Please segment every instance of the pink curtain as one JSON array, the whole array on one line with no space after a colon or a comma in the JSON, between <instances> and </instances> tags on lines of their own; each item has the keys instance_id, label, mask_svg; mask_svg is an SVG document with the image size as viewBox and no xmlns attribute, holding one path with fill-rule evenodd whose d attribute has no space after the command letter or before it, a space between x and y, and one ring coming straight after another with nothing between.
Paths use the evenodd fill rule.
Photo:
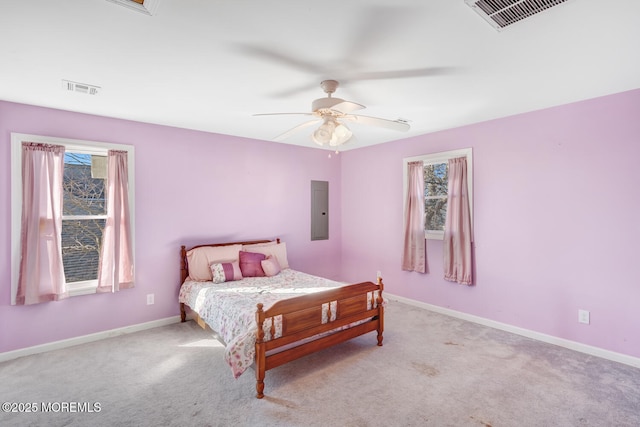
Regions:
<instances>
[{"instance_id":1,"label":"pink curtain","mask_svg":"<svg viewBox=\"0 0 640 427\"><path fill-rule=\"evenodd\" d=\"M407 189L408 189L406 201L405 218L404 248L402 260L402 270L413 271L423 273L427 273L424 222L424 166L422 161L417 161L408 163Z\"/></svg>"},{"instance_id":2,"label":"pink curtain","mask_svg":"<svg viewBox=\"0 0 640 427\"><path fill-rule=\"evenodd\" d=\"M63 169L65 148L61 146L26 142L22 144L22 207L21 230L21 257L18 284L15 301L17 305L26 305L62 299L67 297L62 257L61 238L62 221Z\"/></svg>"},{"instance_id":3,"label":"pink curtain","mask_svg":"<svg viewBox=\"0 0 640 427\"><path fill-rule=\"evenodd\" d=\"M116 292L121 289L132 288L134 284L134 274L130 211L129 204L128 179L128 159L126 151L108 150L108 161L107 218L103 235L98 273L98 285L97 292Z\"/></svg>"},{"instance_id":4,"label":"pink curtain","mask_svg":"<svg viewBox=\"0 0 640 427\"><path fill-rule=\"evenodd\" d=\"M466 157L449 159L447 213L445 227L443 251L444 267L444 279L466 285L471 285L473 280L472 269L472 241L470 212L467 177L467 166Z\"/></svg>"}]
</instances>

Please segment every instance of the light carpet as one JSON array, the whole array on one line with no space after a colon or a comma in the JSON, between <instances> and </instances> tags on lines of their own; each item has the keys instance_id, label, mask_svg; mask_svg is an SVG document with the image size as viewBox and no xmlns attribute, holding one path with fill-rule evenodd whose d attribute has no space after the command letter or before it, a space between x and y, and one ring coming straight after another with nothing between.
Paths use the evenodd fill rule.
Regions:
<instances>
[{"instance_id":1,"label":"light carpet","mask_svg":"<svg viewBox=\"0 0 640 427\"><path fill-rule=\"evenodd\" d=\"M391 300L386 309L384 347L376 346L375 332L271 370L266 373L265 399L255 399L255 377L251 369L236 381L223 360L223 347L206 331L190 321L0 363L0 394L2 402L23 403L22 409L38 410L34 413L0 412L0 426L390 426L640 426L640 370L624 365L400 303Z\"/></svg>"}]
</instances>

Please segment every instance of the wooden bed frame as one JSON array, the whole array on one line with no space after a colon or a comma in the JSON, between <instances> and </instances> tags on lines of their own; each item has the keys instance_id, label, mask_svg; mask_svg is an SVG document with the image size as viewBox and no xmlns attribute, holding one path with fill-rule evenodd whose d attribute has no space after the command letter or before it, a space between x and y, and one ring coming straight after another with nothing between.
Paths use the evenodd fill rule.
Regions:
<instances>
[{"instance_id":1,"label":"wooden bed frame","mask_svg":"<svg viewBox=\"0 0 640 427\"><path fill-rule=\"evenodd\" d=\"M366 282L349 285L316 293L303 295L278 302L265 311L261 303L257 303L256 316L258 331L255 348L256 398L264 398L264 380L266 371L302 357L370 332L377 331L377 345L382 347L384 322L384 311L382 293L384 287L380 277L377 284ZM274 337L274 316L282 316L282 336L272 340L265 340L263 328L265 322ZM188 266L186 254L188 250L185 246L181 246L181 286L188 276ZM335 313L331 313L326 317L335 319L322 324L322 304L335 303ZM198 245L189 249L208 246L223 246L237 244L251 244L272 242L268 240L256 240L252 241ZM185 305L180 303L181 322L186 322ZM377 298L373 292L377 290ZM346 327L354 323L358 325Z\"/></svg>"}]
</instances>

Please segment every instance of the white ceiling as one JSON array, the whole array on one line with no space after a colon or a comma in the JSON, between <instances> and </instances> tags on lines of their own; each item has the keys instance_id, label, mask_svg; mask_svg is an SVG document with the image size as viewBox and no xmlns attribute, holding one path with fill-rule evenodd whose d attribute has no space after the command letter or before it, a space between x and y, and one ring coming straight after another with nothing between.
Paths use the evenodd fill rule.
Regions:
<instances>
[{"instance_id":1,"label":"white ceiling","mask_svg":"<svg viewBox=\"0 0 640 427\"><path fill-rule=\"evenodd\" d=\"M356 137L342 148L351 149L624 91L640 88L640 2L636 0L571 0L498 32L461 0L310 0L159 0L153 17L104 0L0 0L0 100L244 137L268 140L309 119L305 116L252 116L262 112L310 112L312 99L325 96L318 84L325 79L341 80L336 96L368 106L361 114L383 118L408 120L412 129L406 133L349 123ZM99 95L91 96L63 90L62 79L100 86ZM283 142L313 147L309 127ZM402 71L419 69L424 76L375 79Z\"/></svg>"}]
</instances>

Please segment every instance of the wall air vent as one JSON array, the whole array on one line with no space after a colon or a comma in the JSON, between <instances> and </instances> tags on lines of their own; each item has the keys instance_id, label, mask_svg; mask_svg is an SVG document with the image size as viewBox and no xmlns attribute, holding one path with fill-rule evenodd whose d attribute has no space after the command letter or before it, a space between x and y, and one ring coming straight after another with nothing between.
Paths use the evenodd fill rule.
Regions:
<instances>
[{"instance_id":1,"label":"wall air vent","mask_svg":"<svg viewBox=\"0 0 640 427\"><path fill-rule=\"evenodd\" d=\"M465 3L474 10L488 22L498 31L510 25L543 11L552 7L568 1L569 0L465 0Z\"/></svg>"},{"instance_id":2,"label":"wall air vent","mask_svg":"<svg viewBox=\"0 0 640 427\"><path fill-rule=\"evenodd\" d=\"M132 10L140 12L147 15L155 15L159 4L161 0L106 0L111 2L128 8Z\"/></svg>"},{"instance_id":3,"label":"wall air vent","mask_svg":"<svg viewBox=\"0 0 640 427\"><path fill-rule=\"evenodd\" d=\"M74 92L85 94L93 95L97 95L101 87L66 80L62 80L63 89Z\"/></svg>"}]
</instances>

